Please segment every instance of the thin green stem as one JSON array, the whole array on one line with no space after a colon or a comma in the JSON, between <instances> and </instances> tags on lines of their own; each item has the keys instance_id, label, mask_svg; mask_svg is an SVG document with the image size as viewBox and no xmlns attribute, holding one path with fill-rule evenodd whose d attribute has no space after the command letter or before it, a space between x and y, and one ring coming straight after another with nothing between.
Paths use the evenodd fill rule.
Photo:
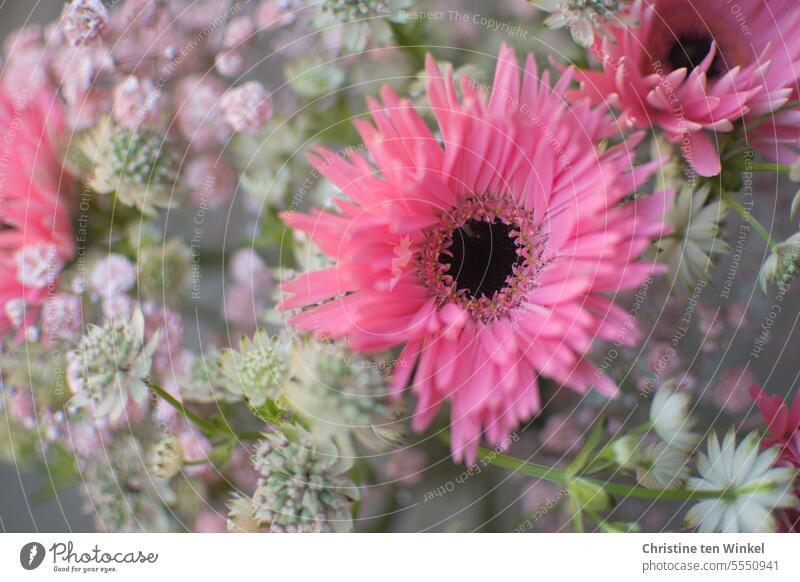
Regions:
<instances>
[{"instance_id":1,"label":"thin green stem","mask_svg":"<svg viewBox=\"0 0 800 582\"><path fill-rule=\"evenodd\" d=\"M733 169L741 171L763 172L776 173L781 173L788 174L791 170L791 166L785 164L765 162L766 163L754 163L736 164L731 166Z\"/></svg>"},{"instance_id":2,"label":"thin green stem","mask_svg":"<svg viewBox=\"0 0 800 582\"><path fill-rule=\"evenodd\" d=\"M693 500L727 498L735 498L736 492L725 490L661 490L582 477L583 480L599 487L611 494L623 497L633 497L645 499L678 500ZM570 478L564 471L556 468L527 461L482 447L478 450L482 460L487 463L558 484L565 485Z\"/></svg>"},{"instance_id":3,"label":"thin green stem","mask_svg":"<svg viewBox=\"0 0 800 582\"><path fill-rule=\"evenodd\" d=\"M216 436L221 434L233 436L240 440L258 440L262 438L261 432L238 432L228 425L223 428L219 427L204 419L192 411L153 381L148 379L147 384L149 388L163 400L183 415L188 420L203 430L207 436Z\"/></svg>"},{"instance_id":4,"label":"thin green stem","mask_svg":"<svg viewBox=\"0 0 800 582\"><path fill-rule=\"evenodd\" d=\"M777 243L772 237L765 227L754 217L750 211L746 209L727 192L727 191L722 190L722 199L745 221L750 224L773 250L777 247Z\"/></svg>"},{"instance_id":5,"label":"thin green stem","mask_svg":"<svg viewBox=\"0 0 800 582\"><path fill-rule=\"evenodd\" d=\"M392 32L398 47L402 48L411 58L415 66L419 69L423 69L425 65L425 48L415 41L407 32L407 24L395 22L390 19L387 22Z\"/></svg>"}]
</instances>

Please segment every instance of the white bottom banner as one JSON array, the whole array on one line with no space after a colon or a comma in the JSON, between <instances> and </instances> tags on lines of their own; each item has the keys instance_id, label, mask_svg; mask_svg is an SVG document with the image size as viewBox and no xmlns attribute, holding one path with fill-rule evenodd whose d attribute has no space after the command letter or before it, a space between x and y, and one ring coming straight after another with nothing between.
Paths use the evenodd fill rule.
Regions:
<instances>
[{"instance_id":1,"label":"white bottom banner","mask_svg":"<svg viewBox=\"0 0 800 582\"><path fill-rule=\"evenodd\" d=\"M494 582L512 576L533 580L552 576L559 580L667 580L800 580L800 537L789 535L620 534L312 534L1 534L0 539L0 581L51 580L110 580L119 581L166 580L168 575L231 582L257 578L266 580L407 582L411 580L484 580Z\"/></svg>"}]
</instances>

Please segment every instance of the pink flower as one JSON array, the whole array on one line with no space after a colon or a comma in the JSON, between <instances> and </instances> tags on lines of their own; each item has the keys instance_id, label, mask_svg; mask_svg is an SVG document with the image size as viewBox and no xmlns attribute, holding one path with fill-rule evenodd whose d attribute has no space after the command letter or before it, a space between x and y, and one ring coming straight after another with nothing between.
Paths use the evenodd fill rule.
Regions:
<instances>
[{"instance_id":1,"label":"pink flower","mask_svg":"<svg viewBox=\"0 0 800 582\"><path fill-rule=\"evenodd\" d=\"M64 120L58 99L43 91L26 100L23 92L14 100L0 89L0 141L6 145L0 153L0 231L0 329L2 334L13 327L25 328L37 318L39 307L48 297L64 264L74 256L75 250L73 241L70 208L72 201L72 180L64 171L56 137L65 134ZM13 322L9 319L7 304L25 305L23 321Z\"/></svg>"},{"instance_id":2,"label":"pink flower","mask_svg":"<svg viewBox=\"0 0 800 582\"><path fill-rule=\"evenodd\" d=\"M790 466L800 469L800 391L796 395L790 407L782 398L776 395L767 395L758 385L752 384L749 389L752 400L758 406L769 434L761 442L762 446L766 448L780 445L781 449L776 465L785 466ZM781 529L790 532L800 532L800 506L779 511L778 518ZM800 479L796 479L795 484L795 494L800 496Z\"/></svg>"},{"instance_id":3,"label":"pink flower","mask_svg":"<svg viewBox=\"0 0 800 582\"><path fill-rule=\"evenodd\" d=\"M224 116L230 127L236 131L255 134L264 129L272 116L272 103L271 96L258 81L250 81L238 87L230 89L222 98L220 103Z\"/></svg>"},{"instance_id":4,"label":"pink flower","mask_svg":"<svg viewBox=\"0 0 800 582\"><path fill-rule=\"evenodd\" d=\"M464 76L459 100L450 70L444 79L432 57L427 58L428 97L438 122L442 144L406 99L400 99L387 87L382 90L383 103L368 99L376 127L361 119L355 124L379 172L355 149L346 158L321 147L311 159L316 168L347 195L334 200L336 212L319 210L310 215L288 212L283 217L288 226L307 233L337 264L285 282L282 309L309 308L291 318L291 324L320 338L347 337L356 351L371 352L405 344L392 379L395 394L410 386L417 397L413 428L423 431L444 401L450 400L453 458L475 462L480 434L500 447L517 424L541 410L537 378L542 374L581 393L595 385L603 394L614 395L617 386L583 357L595 338L637 340L632 318L604 295L635 287L659 266L636 260L652 239L664 232L663 216L669 196L663 193L622 203L661 163L656 160L631 171L631 152L641 135L603 151L596 144L614 134L608 116L584 102L570 106L563 97L573 75L570 69L552 89L548 72L539 77L533 56L528 57L522 80L514 52L505 45L501 50L491 97ZM397 248L412 249L411 261L397 262Z\"/></svg>"},{"instance_id":5,"label":"pink flower","mask_svg":"<svg viewBox=\"0 0 800 582\"><path fill-rule=\"evenodd\" d=\"M729 368L722 374L715 390L712 396L714 403L730 412L739 412L750 406L750 398L748 395L747 387L753 384L756 379L752 371L746 366L734 366Z\"/></svg>"},{"instance_id":6,"label":"pink flower","mask_svg":"<svg viewBox=\"0 0 800 582\"><path fill-rule=\"evenodd\" d=\"M97 38L108 23L109 19L109 13L101 0L74 0L64 6L62 15L63 23L63 31L66 37L73 46L79 46Z\"/></svg>"},{"instance_id":7,"label":"pink flower","mask_svg":"<svg viewBox=\"0 0 800 582\"><path fill-rule=\"evenodd\" d=\"M633 14L642 24L638 27L609 27L613 38L598 39L592 49L603 64L603 71L578 73L583 91L597 102L605 102L622 110L624 119L639 128L660 127L671 141L681 144L682 153L697 173L703 176L717 175L721 170L715 132L731 132L734 122L742 118L747 121L775 112L789 101L797 98L797 80L800 75L800 37L795 33L800 19L800 5L794 0L743 0L737 3L721 3L717 0L637 0L632 7ZM792 150L800 141L800 114L793 110L779 113L748 137L750 144L769 157L792 163L796 157Z\"/></svg>"},{"instance_id":8,"label":"pink flower","mask_svg":"<svg viewBox=\"0 0 800 582\"><path fill-rule=\"evenodd\" d=\"M204 154L195 157L187 163L184 180L191 190L190 195L192 201L197 207L220 208L230 203L237 186L237 176L235 171L227 161L218 154Z\"/></svg>"}]
</instances>

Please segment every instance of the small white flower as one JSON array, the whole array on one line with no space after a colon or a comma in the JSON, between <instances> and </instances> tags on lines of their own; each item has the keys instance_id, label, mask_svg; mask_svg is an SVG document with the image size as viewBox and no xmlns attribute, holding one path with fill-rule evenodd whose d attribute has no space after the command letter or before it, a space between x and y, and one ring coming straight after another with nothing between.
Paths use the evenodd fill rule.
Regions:
<instances>
[{"instance_id":1,"label":"small white flower","mask_svg":"<svg viewBox=\"0 0 800 582\"><path fill-rule=\"evenodd\" d=\"M668 445L677 449L685 451L692 450L699 441L700 435L692 430L695 425L695 421L689 413L690 398L688 394L676 391L676 382L670 380L663 383L655 395L650 410L650 421L656 434Z\"/></svg>"},{"instance_id":2,"label":"small white flower","mask_svg":"<svg viewBox=\"0 0 800 582\"><path fill-rule=\"evenodd\" d=\"M662 489L673 489L682 487L690 475L687 463L689 456L687 452L668 445L664 443L654 443L646 448L637 471L637 479L641 485L651 488Z\"/></svg>"},{"instance_id":3,"label":"small white flower","mask_svg":"<svg viewBox=\"0 0 800 582\"><path fill-rule=\"evenodd\" d=\"M57 254L56 247L50 243L24 246L14 256L17 269L16 279L25 286L36 288L42 288L53 282L63 266Z\"/></svg>"},{"instance_id":4,"label":"small white flower","mask_svg":"<svg viewBox=\"0 0 800 582\"><path fill-rule=\"evenodd\" d=\"M796 474L795 469L790 467L772 467L780 451L776 448L759 451L759 437L754 433L749 434L737 448L735 433L731 430L726 434L721 447L716 435L712 434L708 439L707 454L700 454L697 465L700 476L689 480L689 487L694 490L725 491L729 496L700 501L688 511L685 522L701 532L771 532L776 530L776 521L771 512L775 509L793 506L798 501L791 491Z\"/></svg>"},{"instance_id":5,"label":"small white flower","mask_svg":"<svg viewBox=\"0 0 800 582\"><path fill-rule=\"evenodd\" d=\"M684 186L676 196L674 206L665 216L672 229L672 233L658 242L659 258L669 263L672 276L678 278L691 288L695 286L699 280L708 280L710 270L713 264L713 256L728 253L731 247L721 238L719 223L724 219L728 209L726 204L718 199L706 205L710 192L710 186L706 185L694 191L688 186Z\"/></svg>"}]
</instances>

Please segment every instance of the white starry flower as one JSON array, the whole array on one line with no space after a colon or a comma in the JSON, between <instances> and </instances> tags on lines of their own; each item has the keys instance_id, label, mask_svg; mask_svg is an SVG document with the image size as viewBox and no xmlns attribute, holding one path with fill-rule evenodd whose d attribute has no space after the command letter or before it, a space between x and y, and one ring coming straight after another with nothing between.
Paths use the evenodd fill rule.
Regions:
<instances>
[{"instance_id":1,"label":"white starry flower","mask_svg":"<svg viewBox=\"0 0 800 582\"><path fill-rule=\"evenodd\" d=\"M701 477L691 478L688 483L690 489L704 491L726 491L726 496L702 500L692 507L686 515L686 524L703 532L723 532L727 533L748 532L773 532L776 528L776 520L772 513L774 509L794 506L798 500L792 493L793 483L797 473L793 467L773 467L780 449L759 450L759 438L756 433L749 434L737 447L735 433L731 430L726 435L721 446L715 433L708 438L707 454L700 454L696 466Z\"/></svg>"},{"instance_id":2,"label":"white starry flower","mask_svg":"<svg viewBox=\"0 0 800 582\"><path fill-rule=\"evenodd\" d=\"M688 186L684 186L675 197L674 207L666 214L667 223L673 228L671 234L661 239L657 244L659 260L669 263L671 276L676 277L690 288L695 286L699 280L708 280L714 256L730 252L730 246L721 238L719 224L726 216L728 209L727 205L719 199L707 204L710 192L710 186L706 185L695 190Z\"/></svg>"},{"instance_id":3,"label":"white starry flower","mask_svg":"<svg viewBox=\"0 0 800 582\"><path fill-rule=\"evenodd\" d=\"M692 450L699 441L700 435L692 430L697 422L689 414L690 397L687 393L676 391L676 383L670 380L663 383L654 396L650 411L650 421L654 431L666 444L677 449L687 451Z\"/></svg>"}]
</instances>

